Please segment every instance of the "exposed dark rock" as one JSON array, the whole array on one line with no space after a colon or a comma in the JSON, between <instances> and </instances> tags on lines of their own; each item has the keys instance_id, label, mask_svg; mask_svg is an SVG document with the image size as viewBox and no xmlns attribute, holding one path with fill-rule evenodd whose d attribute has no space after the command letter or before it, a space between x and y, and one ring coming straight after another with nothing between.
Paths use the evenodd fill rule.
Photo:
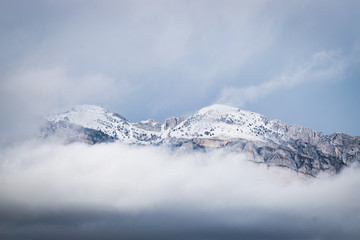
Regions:
<instances>
[{"instance_id":1,"label":"exposed dark rock","mask_svg":"<svg viewBox=\"0 0 360 240\"><path fill-rule=\"evenodd\" d=\"M185 117L172 117L167 119L166 119L162 125L162 129L165 130L171 129L175 127L185 120Z\"/></svg>"},{"instance_id":2,"label":"exposed dark rock","mask_svg":"<svg viewBox=\"0 0 360 240\"><path fill-rule=\"evenodd\" d=\"M150 119L146 121L142 121L135 123L135 126L142 129L149 131L151 131L160 132L161 130L161 124L151 119Z\"/></svg>"},{"instance_id":3,"label":"exposed dark rock","mask_svg":"<svg viewBox=\"0 0 360 240\"><path fill-rule=\"evenodd\" d=\"M64 143L83 142L89 144L93 144L109 142L113 142L117 139L106 134L101 131L88 128L85 128L81 126L71 124L64 122L62 124L58 125L49 122L42 130L43 137L48 138L54 137L60 139L62 139Z\"/></svg>"}]
</instances>

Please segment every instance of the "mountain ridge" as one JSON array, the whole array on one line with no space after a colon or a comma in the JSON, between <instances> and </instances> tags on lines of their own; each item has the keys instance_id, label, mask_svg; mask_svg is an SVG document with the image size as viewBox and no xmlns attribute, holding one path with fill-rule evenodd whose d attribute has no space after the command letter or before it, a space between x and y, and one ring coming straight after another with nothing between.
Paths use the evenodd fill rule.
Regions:
<instances>
[{"instance_id":1,"label":"mountain ridge","mask_svg":"<svg viewBox=\"0 0 360 240\"><path fill-rule=\"evenodd\" d=\"M163 145L178 149L189 151L216 149L223 148L233 152L247 153L253 161L271 166L277 166L286 167L292 170L313 176L317 175L321 172L327 172L331 174L337 174L343 167L356 162L360 162L360 137L353 137L340 132L328 135L301 126L289 124L267 118L260 114L224 105L215 104L203 108L188 117L173 117L166 119L162 124L151 119L134 123L130 122L123 116L95 105L79 105L62 114L58 114L47 117L47 125L41 130L45 138L54 136L59 137L66 142L85 142L91 144L106 142L123 142L128 144L145 145Z\"/></svg>"}]
</instances>

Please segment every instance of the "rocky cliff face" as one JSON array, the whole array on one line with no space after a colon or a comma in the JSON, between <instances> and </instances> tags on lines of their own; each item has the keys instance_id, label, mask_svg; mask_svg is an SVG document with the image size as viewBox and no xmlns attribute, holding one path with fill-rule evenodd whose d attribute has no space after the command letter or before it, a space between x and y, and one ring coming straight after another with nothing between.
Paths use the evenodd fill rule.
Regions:
<instances>
[{"instance_id":1,"label":"rocky cliff face","mask_svg":"<svg viewBox=\"0 0 360 240\"><path fill-rule=\"evenodd\" d=\"M185 120L185 117L172 117L167 119L166 119L162 125L161 126L161 130L164 131L169 130L167 129L172 129Z\"/></svg>"},{"instance_id":2,"label":"rocky cliff face","mask_svg":"<svg viewBox=\"0 0 360 240\"><path fill-rule=\"evenodd\" d=\"M142 121L135 123L135 126L141 129L143 129L149 131L160 132L161 130L161 124L152 119L150 119L148 120Z\"/></svg>"},{"instance_id":3,"label":"rocky cliff face","mask_svg":"<svg viewBox=\"0 0 360 240\"><path fill-rule=\"evenodd\" d=\"M276 166L285 167L304 174L315 176L322 172L337 174L343 167L355 162L360 162L360 137L353 137L342 133L338 133L326 136L319 132L299 126L287 124L277 120L272 120L258 114L222 105L213 105L202 109L187 118L181 117L168 119L161 124L153 120L148 120L135 123L130 122L120 115L109 111L97 106L89 105L85 105L76 107L65 113L48 117L48 124L42 130L44 137L50 137L55 136L64 139L66 143L79 141L94 144L104 142L124 142L129 144L148 145L164 145L189 151L206 151L221 148L234 152L248 153L249 160L265 164L269 166Z\"/></svg>"}]
</instances>

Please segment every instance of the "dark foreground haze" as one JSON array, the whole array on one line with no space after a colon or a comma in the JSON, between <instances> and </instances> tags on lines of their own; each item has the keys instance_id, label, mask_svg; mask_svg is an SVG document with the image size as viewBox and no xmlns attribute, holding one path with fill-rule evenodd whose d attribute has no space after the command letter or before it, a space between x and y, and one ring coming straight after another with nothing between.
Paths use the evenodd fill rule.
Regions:
<instances>
[{"instance_id":1,"label":"dark foreground haze","mask_svg":"<svg viewBox=\"0 0 360 240\"><path fill-rule=\"evenodd\" d=\"M27 142L15 147L10 146L1 148L0 168L0 239L216 239L360 239L360 195L358 190L360 186L359 169L356 165L346 169L338 176L321 176L317 179L300 176L291 171L280 168L269 168L249 162L246 155L233 154L220 151L205 153L194 153L174 152L164 148L127 146L119 143L103 144L91 146L81 144L61 145L54 143Z\"/></svg>"}]
</instances>

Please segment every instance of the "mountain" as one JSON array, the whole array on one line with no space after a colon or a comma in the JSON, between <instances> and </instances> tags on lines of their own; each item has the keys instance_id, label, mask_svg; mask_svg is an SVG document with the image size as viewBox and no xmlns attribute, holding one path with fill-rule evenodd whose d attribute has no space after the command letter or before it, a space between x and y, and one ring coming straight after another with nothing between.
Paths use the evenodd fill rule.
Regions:
<instances>
[{"instance_id":1,"label":"mountain","mask_svg":"<svg viewBox=\"0 0 360 240\"><path fill-rule=\"evenodd\" d=\"M222 148L232 152L246 153L252 161L270 166L276 166L285 167L300 173L312 176L316 176L321 172L336 174L345 166L355 162L360 162L360 137L354 137L341 133L337 133L327 136L319 132L300 126L287 124L277 120L271 120L259 114L223 105L212 105L201 109L189 117L174 117L167 119L161 124L151 119L134 123L129 122L125 117L94 105L82 105L73 108L65 113L49 116L47 120L47 124L42 130L43 136L47 138L56 136L68 142L85 142L91 144L106 142L123 142L128 144L147 145L164 145L189 151L201 150L205 151Z\"/></svg>"}]
</instances>

